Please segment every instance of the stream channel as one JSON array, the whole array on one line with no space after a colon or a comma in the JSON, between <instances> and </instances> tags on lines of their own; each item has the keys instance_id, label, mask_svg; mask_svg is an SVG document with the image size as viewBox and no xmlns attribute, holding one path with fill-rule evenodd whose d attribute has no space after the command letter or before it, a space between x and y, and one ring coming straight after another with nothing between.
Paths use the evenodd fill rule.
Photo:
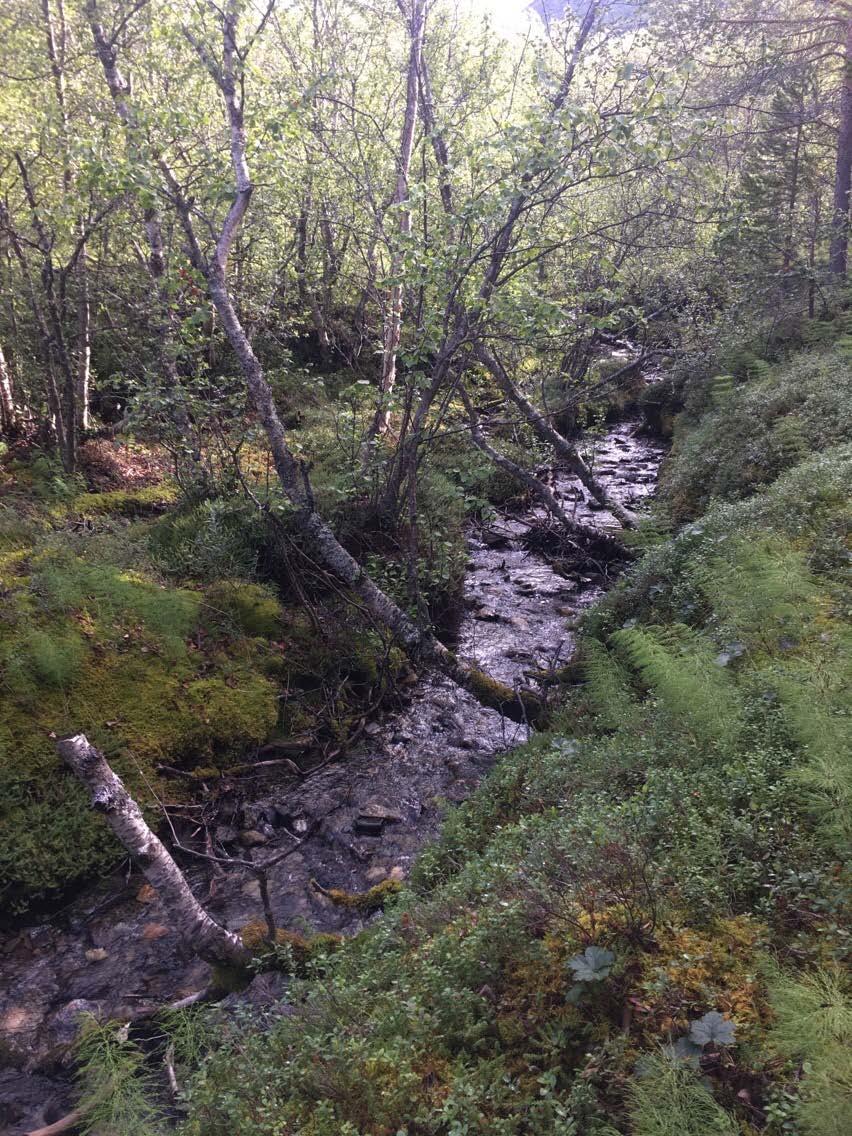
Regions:
<instances>
[{"instance_id":1,"label":"stream channel","mask_svg":"<svg viewBox=\"0 0 852 1136\"><path fill-rule=\"evenodd\" d=\"M387 878L404 879L419 849L437 835L445 806L468 797L501 752L526 740L528 730L479 705L473 697L440 675L429 675L416 684L408 704L367 725L365 736L345 758L301 780L282 773L266 783L262 797L246 804L214 833L223 850L264 860L293 845L295 850L269 871L269 891L277 925L295 931L356 933L366 921L353 910L335 905L313 883L359 893ZM155 894L135 872L117 873L86 888L48 922L20 929L0 940L0 1132L14 1136L55 1121L74 1106L67 1054L82 1012L118 1019L185 997L207 986L210 968L182 949ZM556 668L571 659L573 619L601 596L608 583L606 568L590 562L565 566L527 549L525 536L543 517L535 508L522 513L499 514L486 527L470 526L464 612L456 646L459 654L508 684L527 684L526 672ZM622 420L584 449L611 496L634 510L653 489L664 448L644 433L639 419ZM216 919L234 929L262 917L259 886L249 869L231 866L215 877L208 863L183 857L181 862L197 895ZM556 467L550 472L551 486L565 509L582 522L613 531L619 524L588 497L574 476ZM260 1009L282 999L282 975L260 975L240 998Z\"/></svg>"}]
</instances>

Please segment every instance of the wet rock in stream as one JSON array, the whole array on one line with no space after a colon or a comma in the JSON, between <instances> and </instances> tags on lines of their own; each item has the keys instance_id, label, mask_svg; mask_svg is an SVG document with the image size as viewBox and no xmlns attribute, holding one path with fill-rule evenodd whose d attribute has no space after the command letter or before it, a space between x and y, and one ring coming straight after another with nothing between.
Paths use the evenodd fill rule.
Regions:
<instances>
[{"instance_id":1,"label":"wet rock in stream","mask_svg":"<svg viewBox=\"0 0 852 1136\"><path fill-rule=\"evenodd\" d=\"M502 718L439 675L428 675L412 690L408 705L371 725L347 757L297 781L284 770L235 816L223 816L213 832L218 845L238 856L262 861L288 848L294 850L269 870L269 890L277 924L295 931L356 933L366 921L355 909L337 906L310 882L356 894L387 878L403 879L421 847L437 835L445 803L464 800L503 750L526 740L528 730ZM128 882L119 873L86 890L46 926L20 930L0 944L0 1051L10 1069L0 1079L0 1129L12 1135L46 1122L70 1107L65 1062L80 1007L110 1018L182 998L208 985L209 968L184 951L170 927L169 914L135 871ZM527 683L527 671L553 672L570 659L576 615L598 598L606 577L595 568L566 579L542 554L523 547L529 524L543 521L538 509L523 516L500 517L482 531L470 530L470 563L465 585L465 609L456 650L505 683ZM618 500L639 502L651 489L662 448L636 435L637 423L620 423L594 446L595 467L611 465L601 476ZM258 882L247 867L227 866L216 875L201 860L181 860L194 892L218 920L235 929L261 916ZM555 493L580 522L613 529L618 526L607 512L591 509L574 476L555 469ZM286 984L263 975L247 995L231 996L280 1006ZM627 461L633 471L624 490L616 482Z\"/></svg>"}]
</instances>

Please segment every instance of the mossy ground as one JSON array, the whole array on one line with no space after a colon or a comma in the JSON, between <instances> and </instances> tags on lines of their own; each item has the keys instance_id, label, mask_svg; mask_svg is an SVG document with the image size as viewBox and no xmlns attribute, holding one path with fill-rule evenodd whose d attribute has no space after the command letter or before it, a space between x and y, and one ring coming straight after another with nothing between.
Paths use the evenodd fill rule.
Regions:
<instances>
[{"instance_id":1,"label":"mossy ground","mask_svg":"<svg viewBox=\"0 0 852 1136\"><path fill-rule=\"evenodd\" d=\"M400 657L342 607L321 605L312 614L298 606L283 606L272 588L249 578L222 575L235 566L251 570L251 557L224 556L217 513L206 530L199 526L195 506L188 526L174 486L164 480L95 492L61 478L45 458L15 459L0 470L0 689L0 895L10 915L116 863L123 853L100 820L91 813L83 790L61 766L54 747L57 735L82 731L103 750L135 796L156 815L156 797L185 798L192 790L192 780L164 781L159 765L216 772L249 757L270 735L344 742L356 714L401 664ZM206 560L170 561L162 555L162 533L178 530L184 541L200 545ZM244 547L258 534L252 517L231 524L234 547ZM209 568L194 575L186 571L187 563Z\"/></svg>"}]
</instances>

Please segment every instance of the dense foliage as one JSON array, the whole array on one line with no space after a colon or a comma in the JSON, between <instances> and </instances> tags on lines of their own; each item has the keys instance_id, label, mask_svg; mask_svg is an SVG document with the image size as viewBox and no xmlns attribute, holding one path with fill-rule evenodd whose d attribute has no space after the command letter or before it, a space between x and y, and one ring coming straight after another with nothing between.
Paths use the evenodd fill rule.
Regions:
<instances>
[{"instance_id":1,"label":"dense foliage","mask_svg":"<svg viewBox=\"0 0 852 1136\"><path fill-rule=\"evenodd\" d=\"M187 1066L187 1132L614 1133L796 1132L809 1136L838 1132L849 1105L848 1056L852 1008L844 968L849 952L848 830L850 778L848 758L849 594L837 538L848 521L849 440L816 447L767 485L765 477L716 502L675 537L659 539L610 597L587 617L581 647L586 670L554 729L507 755L472 799L449 816L440 842L422 856L409 888L373 929L334 955L300 965L287 1015L257 1030L250 1019L233 1024ZM759 425L769 428L792 375L830 365L830 350L793 358L755 381L767 394ZM712 420L685 422L667 474L674 481L713 441ZM729 397L751 403L754 393L747 381ZM729 460L738 469L744 455L733 445ZM657 509L663 516L674 499L663 494Z\"/></svg>"},{"instance_id":2,"label":"dense foliage","mask_svg":"<svg viewBox=\"0 0 852 1136\"><path fill-rule=\"evenodd\" d=\"M271 1021L210 1008L169 1015L146 1049L110 1024L89 1022L77 1053L85 1127L120 1136L177 1127L188 1136L502 1136L840 1135L852 1103L849 910L850 766L849 487L852 476L852 317L847 279L852 148L852 4L814 0L541 0L524 35L497 33L475 3L337 0L6 0L0 19L0 898L12 919L57 900L122 856L54 751L58 734L86 731L153 819L164 790L187 805L263 743L308 745L330 762L403 679L436 667L489 704L550 718L448 818L397 898L398 883L346 901L388 910L351 943L244 931L257 965L289 974L288 1007ZM468 522L517 499L536 505L576 552L636 554L620 584L584 617L563 690L509 690L440 641L459 614ZM640 521L610 499L577 440L629 404L673 443L652 513ZM622 523L605 535L577 522L547 488L554 463L575 472L593 504ZM149 1054L166 1050L178 1086L168 1110Z\"/></svg>"}]
</instances>

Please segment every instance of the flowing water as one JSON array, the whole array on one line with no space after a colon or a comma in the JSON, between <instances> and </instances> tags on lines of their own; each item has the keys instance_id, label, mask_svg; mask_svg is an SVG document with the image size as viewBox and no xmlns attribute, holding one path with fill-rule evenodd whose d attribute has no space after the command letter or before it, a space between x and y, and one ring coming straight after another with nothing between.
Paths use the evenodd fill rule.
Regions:
<instances>
[{"instance_id":1,"label":"flowing water","mask_svg":"<svg viewBox=\"0 0 852 1136\"><path fill-rule=\"evenodd\" d=\"M500 752L525 740L528 730L486 709L448 680L432 674L417 684L407 705L367 727L365 739L341 761L300 780L280 774L213 832L220 848L262 861L291 846L294 850L269 871L269 890L277 925L296 931L356 932L364 922L353 910L332 904L322 889L339 888L358 893L389 877L404 878L419 849L437 834L446 804L467 798ZM72 1106L66 1055L82 1011L119 1019L204 989L209 969L181 948L156 897L135 872L115 875L85 890L63 911L0 941L0 1064L0 1131L16 1135L55 1120ZM501 517L470 532L464 615L459 628L457 652L506 683L529 684L531 675L556 670L571 657L571 621L599 597L607 583L606 568L591 562L566 566L527 550L527 533L542 517L536 509ZM593 447L593 467L613 498L636 508L654 487L663 447L641 434L637 420L614 425ZM215 874L203 860L186 860L186 873L198 895L217 919L234 928L262 916L258 882L249 868L229 867ZM564 508L585 523L613 530L617 523L596 505L573 477L556 469L549 476ZM253 982L247 997L259 1004L282 994L274 975ZM249 851L236 842L240 830L258 844Z\"/></svg>"}]
</instances>

